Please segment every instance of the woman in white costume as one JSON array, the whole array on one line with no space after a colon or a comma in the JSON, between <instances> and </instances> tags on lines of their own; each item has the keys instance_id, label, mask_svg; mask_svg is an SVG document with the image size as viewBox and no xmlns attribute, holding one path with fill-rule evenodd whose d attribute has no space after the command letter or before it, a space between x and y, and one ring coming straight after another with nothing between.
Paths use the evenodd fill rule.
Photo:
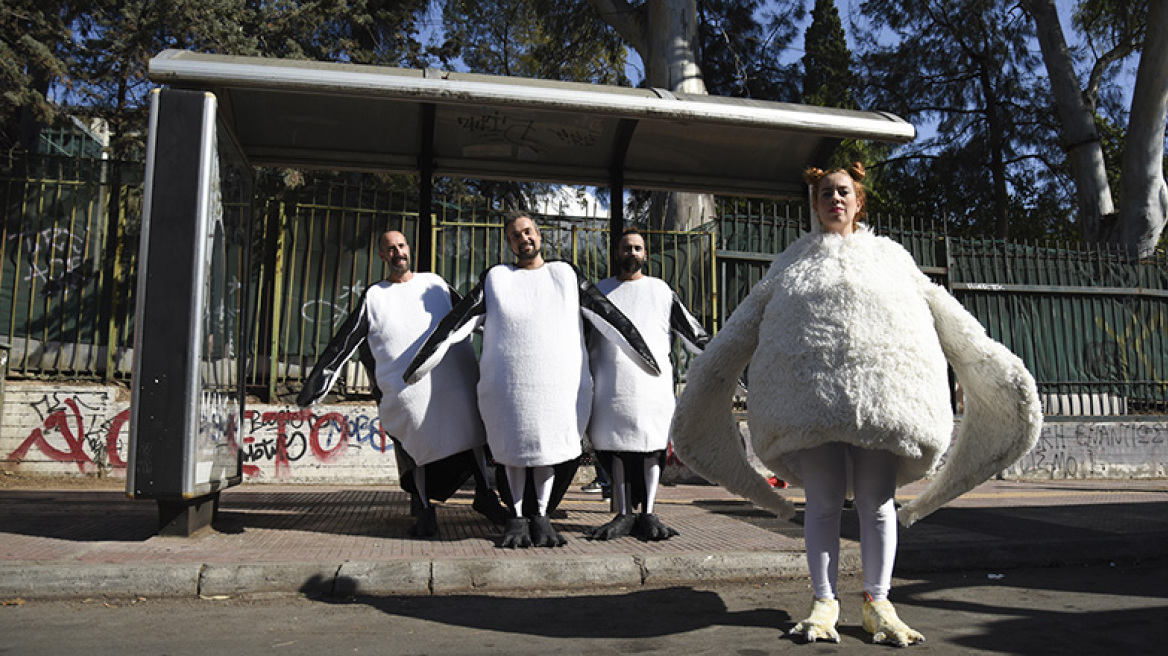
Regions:
<instances>
[{"instance_id":1,"label":"woman in white costume","mask_svg":"<svg viewBox=\"0 0 1168 656\"><path fill-rule=\"evenodd\" d=\"M925 639L899 619L888 598L897 542L895 487L934 474L924 492L898 512L905 527L1012 464L1033 446L1041 429L1042 416L1034 380L1017 357L986 335L981 325L951 296L920 272L908 251L859 222L864 210L863 167L858 163L847 169L809 169L804 176L813 193L814 228L776 257L766 277L759 282L692 366L674 420L674 443L680 459L696 471L788 519L795 511L748 463L729 408L737 377L749 363L748 423L754 452L779 476L805 489L805 541L814 594L810 614L790 630L807 641L839 641L837 581L841 508L851 489L860 521L863 576L862 626L876 642L906 646ZM964 417L951 450L953 423L946 364L952 366L963 389ZM933 473L948 448L945 466Z\"/></svg>"}]
</instances>

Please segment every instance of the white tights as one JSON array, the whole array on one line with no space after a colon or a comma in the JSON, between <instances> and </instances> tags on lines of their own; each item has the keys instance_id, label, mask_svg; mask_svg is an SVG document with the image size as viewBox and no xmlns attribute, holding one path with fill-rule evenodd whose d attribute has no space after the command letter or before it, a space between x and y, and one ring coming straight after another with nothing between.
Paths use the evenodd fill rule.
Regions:
<instances>
[{"instance_id":1,"label":"white tights","mask_svg":"<svg viewBox=\"0 0 1168 656\"><path fill-rule=\"evenodd\" d=\"M886 600L889 592L897 545L896 511L894 502L898 457L887 451L865 449L838 442L833 442L800 452L799 460L806 498L805 523L805 545L815 598L831 599L837 597L838 564L840 548L840 518L848 487L847 461L850 456L852 464L852 483L855 505L859 517L864 591L875 600Z\"/></svg>"},{"instance_id":2,"label":"white tights","mask_svg":"<svg viewBox=\"0 0 1168 656\"><path fill-rule=\"evenodd\" d=\"M537 516L546 516L553 488L555 468L551 466L538 466L531 467L537 502ZM527 467L507 465L505 469L514 504L516 518L523 516L523 501L526 490L526 477Z\"/></svg>"},{"instance_id":3,"label":"white tights","mask_svg":"<svg viewBox=\"0 0 1168 656\"><path fill-rule=\"evenodd\" d=\"M628 498L629 489L627 485L627 479L622 458L618 456L613 458L612 487L616 509L619 514L628 514L632 511ZM651 456L643 458L643 477L646 493L646 497L642 511L649 514L654 512L655 501L660 480L660 466L658 457Z\"/></svg>"}]
</instances>

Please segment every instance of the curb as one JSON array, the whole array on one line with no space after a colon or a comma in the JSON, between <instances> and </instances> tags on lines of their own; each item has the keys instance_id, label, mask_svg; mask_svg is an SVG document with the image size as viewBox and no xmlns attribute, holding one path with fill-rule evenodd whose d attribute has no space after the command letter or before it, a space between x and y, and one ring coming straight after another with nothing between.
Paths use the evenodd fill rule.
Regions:
<instances>
[{"instance_id":1,"label":"curb","mask_svg":"<svg viewBox=\"0 0 1168 656\"><path fill-rule=\"evenodd\" d=\"M572 590L618 587L631 588L674 584L703 585L807 576L804 552L736 552L674 555L604 556L563 558L399 560L362 562L162 564L52 564L11 562L0 564L0 599L64 600L96 597L119 598L216 598L298 594L313 597L349 598L355 596L432 595L511 590ZM1078 565L1103 561L1163 559L1168 534L1158 533L1106 538L1087 538L1069 543L1034 540L996 545L919 546L901 549L896 568L898 574L944 571ZM840 572L860 572L860 548L848 546L840 552Z\"/></svg>"},{"instance_id":2,"label":"curb","mask_svg":"<svg viewBox=\"0 0 1168 656\"><path fill-rule=\"evenodd\" d=\"M96 597L196 597L199 593L199 577L202 566L197 564L143 565L122 565L73 563L64 565L6 563L0 567L0 598L69 599Z\"/></svg>"},{"instance_id":3,"label":"curb","mask_svg":"<svg viewBox=\"0 0 1168 656\"><path fill-rule=\"evenodd\" d=\"M605 587L637 587L671 583L696 584L799 576L805 573L805 561L802 552L743 552L733 553L656 556L605 556L566 558L406 560L369 562L269 563L143 565L79 564L57 565L6 563L0 566L0 599L18 598L55 600L94 597L234 597L277 594L298 594L342 598L360 595L436 595L477 591L558 590ZM860 564L857 550L842 560L841 568Z\"/></svg>"}]
</instances>

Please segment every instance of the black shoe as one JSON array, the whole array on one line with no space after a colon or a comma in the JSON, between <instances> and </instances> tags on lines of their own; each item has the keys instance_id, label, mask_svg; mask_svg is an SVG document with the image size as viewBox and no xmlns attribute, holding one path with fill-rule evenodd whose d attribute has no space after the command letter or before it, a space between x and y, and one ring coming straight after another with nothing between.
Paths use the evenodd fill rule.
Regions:
<instances>
[{"instance_id":1,"label":"black shoe","mask_svg":"<svg viewBox=\"0 0 1168 656\"><path fill-rule=\"evenodd\" d=\"M547 516L538 516L531 519L531 541L534 546L541 547L560 547L566 545L566 539L555 530Z\"/></svg>"},{"instance_id":2,"label":"black shoe","mask_svg":"<svg viewBox=\"0 0 1168 656\"><path fill-rule=\"evenodd\" d=\"M496 493L492 489L476 490L475 497L471 508L484 516L494 524L500 526L505 525L510 515L507 509L501 504Z\"/></svg>"},{"instance_id":3,"label":"black shoe","mask_svg":"<svg viewBox=\"0 0 1168 656\"><path fill-rule=\"evenodd\" d=\"M512 517L507 520L505 526L504 534L498 546L501 548L527 548L532 546L529 524L529 520L524 517Z\"/></svg>"},{"instance_id":4,"label":"black shoe","mask_svg":"<svg viewBox=\"0 0 1168 656\"><path fill-rule=\"evenodd\" d=\"M649 541L659 541L668 539L679 534L676 530L662 523L655 513L642 513L637 516L636 523L636 532L641 539Z\"/></svg>"},{"instance_id":5,"label":"black shoe","mask_svg":"<svg viewBox=\"0 0 1168 656\"><path fill-rule=\"evenodd\" d=\"M617 514L611 521L599 527L593 529L589 532L588 537L593 540L610 540L630 535L637 517L631 514Z\"/></svg>"},{"instance_id":6,"label":"black shoe","mask_svg":"<svg viewBox=\"0 0 1168 656\"><path fill-rule=\"evenodd\" d=\"M418 519L417 523L408 530L407 534L411 537L425 538L432 537L437 534L436 509L432 506L428 506L420 509L417 515Z\"/></svg>"}]
</instances>

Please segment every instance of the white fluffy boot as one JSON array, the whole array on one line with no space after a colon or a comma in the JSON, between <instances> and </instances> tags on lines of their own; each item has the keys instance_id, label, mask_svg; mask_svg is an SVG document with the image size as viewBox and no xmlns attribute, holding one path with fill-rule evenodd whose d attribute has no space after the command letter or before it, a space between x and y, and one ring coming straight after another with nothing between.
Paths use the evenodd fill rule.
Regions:
<instances>
[{"instance_id":1,"label":"white fluffy boot","mask_svg":"<svg viewBox=\"0 0 1168 656\"><path fill-rule=\"evenodd\" d=\"M818 599L813 600L809 616L795 625L788 633L793 636L802 636L806 642L815 642L819 640L835 642L840 642L840 636L836 628L839 617L839 599Z\"/></svg>"},{"instance_id":2,"label":"white fluffy boot","mask_svg":"<svg viewBox=\"0 0 1168 656\"><path fill-rule=\"evenodd\" d=\"M898 616L892 604L888 600L873 601L865 595L862 624L864 630L872 634L874 643L895 645L900 647L904 647L926 640L922 634L906 625Z\"/></svg>"}]
</instances>

